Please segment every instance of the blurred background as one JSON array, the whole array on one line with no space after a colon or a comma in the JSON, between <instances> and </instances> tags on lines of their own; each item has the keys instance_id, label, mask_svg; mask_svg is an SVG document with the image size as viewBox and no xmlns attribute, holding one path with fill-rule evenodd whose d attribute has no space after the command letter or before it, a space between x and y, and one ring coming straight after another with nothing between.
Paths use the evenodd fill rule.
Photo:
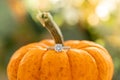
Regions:
<instances>
[{"instance_id":1,"label":"blurred background","mask_svg":"<svg viewBox=\"0 0 120 80\"><path fill-rule=\"evenodd\" d=\"M64 36L65 40L73 39L82 40L90 40L95 42L103 46L109 51L114 63L115 68L113 80L120 80L120 0L1 0L0 3L0 80L8 80L7 78L6 71L6 67L11 56L16 50L24 45L29 44L29 43L39 41L46 38L51 38L51 37L47 30L43 27L41 25L38 21L37 23L36 17L35 15L37 14L38 10L45 11L49 11L52 15L55 21L59 26Z\"/></svg>"}]
</instances>

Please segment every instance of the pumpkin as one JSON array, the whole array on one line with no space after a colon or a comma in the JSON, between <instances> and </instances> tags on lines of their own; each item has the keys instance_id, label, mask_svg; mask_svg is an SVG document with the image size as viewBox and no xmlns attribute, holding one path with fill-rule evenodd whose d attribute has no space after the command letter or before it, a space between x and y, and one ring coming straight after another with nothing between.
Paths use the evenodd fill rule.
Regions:
<instances>
[{"instance_id":1,"label":"pumpkin","mask_svg":"<svg viewBox=\"0 0 120 80\"><path fill-rule=\"evenodd\" d=\"M47 28L52 35L54 39L55 40L43 40L39 42L32 43L22 47L14 53L10 60L10 61L7 68L8 79L11 80L111 80L113 75L113 71L114 69L112 59L110 55L105 48L93 42L84 40L83 41L77 40L73 40L65 41L64 43L62 35L60 31L55 23L52 19L50 14L46 12L42 12L44 13L39 13L39 15L37 17L42 24Z\"/></svg>"}]
</instances>

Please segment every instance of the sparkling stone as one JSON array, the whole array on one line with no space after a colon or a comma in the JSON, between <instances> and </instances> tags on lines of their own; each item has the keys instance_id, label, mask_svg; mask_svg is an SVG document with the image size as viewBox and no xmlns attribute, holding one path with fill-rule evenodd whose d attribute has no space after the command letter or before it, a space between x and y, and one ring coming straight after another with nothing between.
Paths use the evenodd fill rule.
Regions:
<instances>
[{"instance_id":1,"label":"sparkling stone","mask_svg":"<svg viewBox=\"0 0 120 80\"><path fill-rule=\"evenodd\" d=\"M56 44L55 47L55 51L59 52L62 51L63 47L62 44Z\"/></svg>"}]
</instances>

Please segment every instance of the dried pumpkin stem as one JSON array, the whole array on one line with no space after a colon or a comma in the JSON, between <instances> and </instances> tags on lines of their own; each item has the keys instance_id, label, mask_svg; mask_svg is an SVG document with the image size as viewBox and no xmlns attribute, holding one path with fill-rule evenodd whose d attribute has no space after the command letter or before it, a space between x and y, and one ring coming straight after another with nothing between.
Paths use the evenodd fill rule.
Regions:
<instances>
[{"instance_id":1,"label":"dried pumpkin stem","mask_svg":"<svg viewBox=\"0 0 120 80\"><path fill-rule=\"evenodd\" d=\"M51 34L54 39L55 43L58 44L62 44L63 46L63 40L64 42L62 34L59 28L55 22L54 21L51 15L49 14L51 13L45 12L39 12L37 16L38 19L45 28L47 28L47 29Z\"/></svg>"}]
</instances>

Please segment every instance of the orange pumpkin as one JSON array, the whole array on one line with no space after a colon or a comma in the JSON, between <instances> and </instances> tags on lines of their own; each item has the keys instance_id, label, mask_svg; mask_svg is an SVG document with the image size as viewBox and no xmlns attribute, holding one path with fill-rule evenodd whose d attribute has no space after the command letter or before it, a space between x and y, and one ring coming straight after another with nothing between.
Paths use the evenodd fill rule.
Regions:
<instances>
[{"instance_id":1,"label":"orange pumpkin","mask_svg":"<svg viewBox=\"0 0 120 80\"><path fill-rule=\"evenodd\" d=\"M39 17L40 22L42 19L42 24L50 31L54 38L55 42L52 40L45 40L38 42L34 43L24 46L15 52L12 57L9 63L7 68L8 78L10 80L111 80L113 75L113 63L111 58L109 54L106 50L106 49L99 45L89 41L70 40L65 42L63 42L63 39L59 30L55 23L52 20L49 14L47 13L42 13L42 17ZM65 46L70 46L68 47L63 47ZM55 47L50 47L50 46L54 46Z\"/></svg>"}]
</instances>

